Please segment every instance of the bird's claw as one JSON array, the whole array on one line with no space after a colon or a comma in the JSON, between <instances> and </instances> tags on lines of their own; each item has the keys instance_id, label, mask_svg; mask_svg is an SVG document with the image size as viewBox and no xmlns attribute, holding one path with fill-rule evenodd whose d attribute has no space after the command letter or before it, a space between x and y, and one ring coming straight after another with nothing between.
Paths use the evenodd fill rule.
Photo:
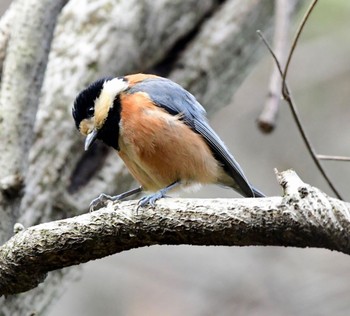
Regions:
<instances>
[{"instance_id":1,"label":"bird's claw","mask_svg":"<svg viewBox=\"0 0 350 316\"><path fill-rule=\"evenodd\" d=\"M147 195L143 197L139 200L137 210L148 205L152 206L153 207L155 206L155 202L162 198L167 197L163 191L162 190L153 194Z\"/></svg>"},{"instance_id":2,"label":"bird's claw","mask_svg":"<svg viewBox=\"0 0 350 316\"><path fill-rule=\"evenodd\" d=\"M108 202L113 201L119 200L118 196L112 196L102 193L96 198L92 200L89 206L89 212L92 212L107 205Z\"/></svg>"}]
</instances>

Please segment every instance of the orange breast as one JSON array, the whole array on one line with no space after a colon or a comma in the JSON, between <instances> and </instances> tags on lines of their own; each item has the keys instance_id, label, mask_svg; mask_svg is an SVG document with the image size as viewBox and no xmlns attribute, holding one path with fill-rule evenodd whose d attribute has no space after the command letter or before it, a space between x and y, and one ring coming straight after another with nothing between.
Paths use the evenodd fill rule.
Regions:
<instances>
[{"instance_id":1,"label":"orange breast","mask_svg":"<svg viewBox=\"0 0 350 316\"><path fill-rule=\"evenodd\" d=\"M121 114L119 143L120 149L119 154L134 177L138 180L145 190L155 191L165 187L174 182L180 180L184 183L190 183L194 182L205 183L215 183L221 175L222 170L218 163L213 157L209 148L200 135L194 132L186 125L181 121L179 116L173 116L152 103L146 94L140 92L131 95L125 94L121 97L123 106Z\"/></svg>"}]
</instances>

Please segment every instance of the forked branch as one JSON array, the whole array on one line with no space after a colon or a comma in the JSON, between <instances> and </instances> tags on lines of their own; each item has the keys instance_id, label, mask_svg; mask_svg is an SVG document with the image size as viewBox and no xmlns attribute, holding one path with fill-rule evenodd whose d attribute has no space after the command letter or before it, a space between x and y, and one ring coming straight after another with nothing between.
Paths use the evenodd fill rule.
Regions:
<instances>
[{"instance_id":1,"label":"forked branch","mask_svg":"<svg viewBox=\"0 0 350 316\"><path fill-rule=\"evenodd\" d=\"M271 47L266 40L260 31L258 31L258 34L262 39L264 43L267 47L273 58L275 62L279 72L282 78L282 94L284 99L290 107L293 117L297 125L298 129L307 148L312 158L318 169L338 199L342 199L341 195L335 187L333 183L328 175L326 171L323 167L311 142L302 124L298 111L286 82L286 76L288 71L292 56L296 47L296 46L306 22L315 6L318 0L314 0L311 4L302 21L298 29L290 50L287 60L285 68L283 70L278 58Z\"/></svg>"}]
</instances>

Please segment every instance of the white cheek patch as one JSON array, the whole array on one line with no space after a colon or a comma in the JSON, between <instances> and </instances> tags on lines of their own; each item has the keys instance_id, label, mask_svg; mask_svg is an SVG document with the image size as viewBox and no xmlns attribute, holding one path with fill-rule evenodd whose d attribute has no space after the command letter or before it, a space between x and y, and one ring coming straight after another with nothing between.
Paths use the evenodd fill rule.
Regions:
<instances>
[{"instance_id":1,"label":"white cheek patch","mask_svg":"<svg viewBox=\"0 0 350 316\"><path fill-rule=\"evenodd\" d=\"M128 82L120 78L116 78L106 81L103 85L103 87L99 97L95 101L95 120L96 128L99 129L102 127L108 115L109 110L113 105L113 103L117 95L124 91L128 88Z\"/></svg>"}]
</instances>

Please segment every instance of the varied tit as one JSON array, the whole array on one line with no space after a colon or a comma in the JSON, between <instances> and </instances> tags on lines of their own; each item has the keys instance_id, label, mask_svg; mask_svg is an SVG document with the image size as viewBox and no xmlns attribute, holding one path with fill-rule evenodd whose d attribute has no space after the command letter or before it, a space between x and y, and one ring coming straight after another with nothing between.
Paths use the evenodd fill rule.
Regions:
<instances>
[{"instance_id":1,"label":"varied tit","mask_svg":"<svg viewBox=\"0 0 350 316\"><path fill-rule=\"evenodd\" d=\"M76 98L72 111L77 129L86 137L85 150L89 149L96 139L102 140L106 144L115 149L133 176L142 186L113 197L103 194L91 202L91 208L110 200L119 200L144 190L157 192L142 198L139 202L139 206L152 205L159 199L165 196L168 191L179 186L185 186L196 183L205 184L213 183L230 187L246 197L264 197L262 193L250 185L242 170L219 137L209 125L206 116L206 112L193 95L171 80L153 75L141 74L136 74L123 77L101 79L93 83L81 92Z\"/></svg>"}]
</instances>

